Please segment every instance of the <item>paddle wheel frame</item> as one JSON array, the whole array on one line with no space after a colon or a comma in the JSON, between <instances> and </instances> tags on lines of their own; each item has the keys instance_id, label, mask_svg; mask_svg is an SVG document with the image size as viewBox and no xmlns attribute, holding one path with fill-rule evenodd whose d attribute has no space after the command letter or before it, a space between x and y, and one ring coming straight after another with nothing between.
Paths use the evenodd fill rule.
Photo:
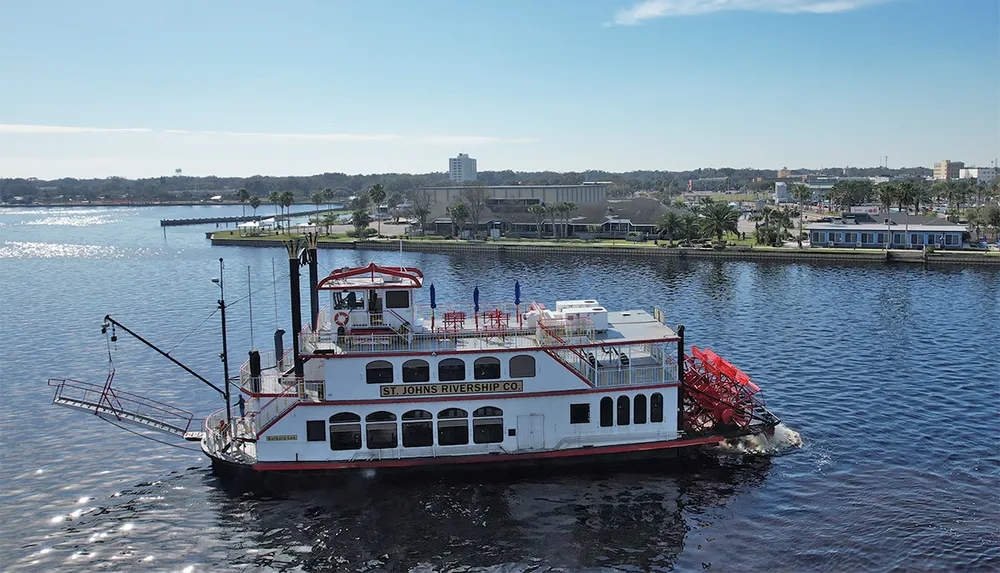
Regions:
<instances>
[{"instance_id":1,"label":"paddle wheel frame","mask_svg":"<svg viewBox=\"0 0 1000 573\"><path fill-rule=\"evenodd\" d=\"M684 355L683 407L683 430L693 434L701 434L715 432L742 434L755 433L773 428L781 421L768 411L759 388L749 376L707 348L702 350L692 345L690 355Z\"/></svg>"}]
</instances>

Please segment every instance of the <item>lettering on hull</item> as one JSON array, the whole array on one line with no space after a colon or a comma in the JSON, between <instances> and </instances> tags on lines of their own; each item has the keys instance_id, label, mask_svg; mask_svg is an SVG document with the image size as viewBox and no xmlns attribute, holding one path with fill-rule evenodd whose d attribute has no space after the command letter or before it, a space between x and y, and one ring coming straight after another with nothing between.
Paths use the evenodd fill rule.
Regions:
<instances>
[{"instance_id":1,"label":"lettering on hull","mask_svg":"<svg viewBox=\"0 0 1000 573\"><path fill-rule=\"evenodd\" d=\"M523 380L511 380L509 381L474 382L425 384L385 385L380 387L380 395L385 398L396 397L427 396L472 394L495 393L517 393L523 391Z\"/></svg>"}]
</instances>

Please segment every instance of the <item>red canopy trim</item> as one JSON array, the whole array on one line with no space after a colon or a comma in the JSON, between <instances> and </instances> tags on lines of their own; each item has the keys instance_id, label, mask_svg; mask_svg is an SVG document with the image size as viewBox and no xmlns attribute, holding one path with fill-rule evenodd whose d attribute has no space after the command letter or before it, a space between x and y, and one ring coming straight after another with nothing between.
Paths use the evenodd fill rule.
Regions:
<instances>
[{"instance_id":1,"label":"red canopy trim","mask_svg":"<svg viewBox=\"0 0 1000 573\"><path fill-rule=\"evenodd\" d=\"M335 270L317 284L317 290L348 290L382 288L421 288L423 275L419 269L403 267L391 267L379 266L373 262L366 267L360 267ZM374 280L376 274L398 277L402 279L402 283L385 283L381 285L369 285L365 286L353 285L334 285L335 281L343 280L369 273Z\"/></svg>"}]
</instances>

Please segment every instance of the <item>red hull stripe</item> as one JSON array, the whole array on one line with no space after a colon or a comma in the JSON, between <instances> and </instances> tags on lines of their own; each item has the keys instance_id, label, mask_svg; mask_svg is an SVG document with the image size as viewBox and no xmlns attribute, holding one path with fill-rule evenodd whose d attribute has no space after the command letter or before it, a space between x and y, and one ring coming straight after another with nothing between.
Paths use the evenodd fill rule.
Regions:
<instances>
[{"instance_id":1,"label":"red hull stripe","mask_svg":"<svg viewBox=\"0 0 1000 573\"><path fill-rule=\"evenodd\" d=\"M637 391L674 388L681 386L676 383L667 384L626 387L605 387L517 394L505 394L455 395L428 397L400 398L393 399L385 398L362 400L350 400L307 402L299 402L266 424L257 434L259 438L271 427L289 413L299 407L328 406L382 405L427 402L486 400L505 400L513 399L599 393L607 393L627 391Z\"/></svg>"},{"instance_id":2,"label":"red hull stripe","mask_svg":"<svg viewBox=\"0 0 1000 573\"><path fill-rule=\"evenodd\" d=\"M436 458L423 458L408 460L396 460L353 462L260 462L253 465L252 469L258 471L296 471L410 467L460 464L509 462L515 460L565 458L660 450L709 444L721 442L724 438L716 436L698 438L617 446L610 446L518 454L497 455L493 454Z\"/></svg>"}]
</instances>

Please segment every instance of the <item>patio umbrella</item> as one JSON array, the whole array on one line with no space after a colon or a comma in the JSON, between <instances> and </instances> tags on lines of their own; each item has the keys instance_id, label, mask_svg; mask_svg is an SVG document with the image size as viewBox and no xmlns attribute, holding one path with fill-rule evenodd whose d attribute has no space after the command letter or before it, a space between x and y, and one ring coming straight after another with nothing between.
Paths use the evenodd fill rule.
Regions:
<instances>
[{"instance_id":1,"label":"patio umbrella","mask_svg":"<svg viewBox=\"0 0 1000 573\"><path fill-rule=\"evenodd\" d=\"M514 299L518 320L518 324L521 325L521 314L519 308L520 301L521 297L521 291L519 282L515 280L514 291Z\"/></svg>"},{"instance_id":2,"label":"patio umbrella","mask_svg":"<svg viewBox=\"0 0 1000 573\"><path fill-rule=\"evenodd\" d=\"M479 290L477 285L473 290L474 310L476 327L478 330L478 314L480 309L479 302Z\"/></svg>"},{"instance_id":3,"label":"patio umbrella","mask_svg":"<svg viewBox=\"0 0 1000 573\"><path fill-rule=\"evenodd\" d=\"M430 305L432 312L431 330L434 331L434 309L436 309L435 291L435 287L433 283L432 283L429 290L430 294Z\"/></svg>"}]
</instances>

